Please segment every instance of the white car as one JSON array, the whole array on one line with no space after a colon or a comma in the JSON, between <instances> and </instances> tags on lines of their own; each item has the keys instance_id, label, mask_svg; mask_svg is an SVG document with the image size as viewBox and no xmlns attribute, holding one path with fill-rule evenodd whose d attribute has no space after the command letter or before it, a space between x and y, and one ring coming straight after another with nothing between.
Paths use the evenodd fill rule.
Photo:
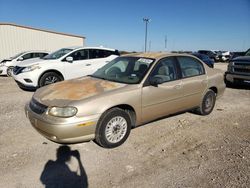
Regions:
<instances>
[{"instance_id":1,"label":"white car","mask_svg":"<svg viewBox=\"0 0 250 188\"><path fill-rule=\"evenodd\" d=\"M4 75L11 76L12 70L14 66L20 65L22 64L21 62L25 60L36 58L41 58L49 54L47 53L49 52L41 51L25 51L27 52L22 52L17 54L14 56L7 59L2 60L0 63L0 75Z\"/></svg>"},{"instance_id":2,"label":"white car","mask_svg":"<svg viewBox=\"0 0 250 188\"><path fill-rule=\"evenodd\" d=\"M219 56L221 61L226 62L224 61L229 61L232 56L232 53L228 51L222 51L220 56Z\"/></svg>"},{"instance_id":3,"label":"white car","mask_svg":"<svg viewBox=\"0 0 250 188\"><path fill-rule=\"evenodd\" d=\"M61 81L75 78L91 74L103 66L107 63L119 56L118 50L100 47L78 47L76 48L63 48L46 56L39 61L34 61L30 60L25 62L20 66L14 67L13 72L13 77L21 89L29 89L38 88L50 84Z\"/></svg>"}]
</instances>

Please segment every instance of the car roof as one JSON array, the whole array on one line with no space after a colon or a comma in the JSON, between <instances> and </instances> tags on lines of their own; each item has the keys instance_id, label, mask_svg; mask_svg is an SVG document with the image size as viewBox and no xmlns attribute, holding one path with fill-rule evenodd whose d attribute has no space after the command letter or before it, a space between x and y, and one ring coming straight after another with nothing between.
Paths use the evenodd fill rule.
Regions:
<instances>
[{"instance_id":1,"label":"car roof","mask_svg":"<svg viewBox=\"0 0 250 188\"><path fill-rule=\"evenodd\" d=\"M74 47L68 47L68 49L76 50L83 49L94 49L105 50L112 51L116 51L116 49L101 47L86 47L80 46L76 46Z\"/></svg>"},{"instance_id":2,"label":"car roof","mask_svg":"<svg viewBox=\"0 0 250 188\"><path fill-rule=\"evenodd\" d=\"M145 58L160 59L165 57L174 56L187 56L194 57L191 55L183 53L185 54L181 54L177 53L159 52L148 52L146 53L134 53L123 55L123 57L138 57Z\"/></svg>"},{"instance_id":3,"label":"car roof","mask_svg":"<svg viewBox=\"0 0 250 188\"><path fill-rule=\"evenodd\" d=\"M50 53L50 52L43 50L30 50L28 51L23 51L19 53Z\"/></svg>"}]
</instances>

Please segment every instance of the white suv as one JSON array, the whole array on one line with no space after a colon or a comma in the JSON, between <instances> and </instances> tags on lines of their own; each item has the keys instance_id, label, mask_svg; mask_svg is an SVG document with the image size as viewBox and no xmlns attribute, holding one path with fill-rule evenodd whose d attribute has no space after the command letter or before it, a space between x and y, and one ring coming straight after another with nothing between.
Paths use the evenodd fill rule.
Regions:
<instances>
[{"instance_id":1,"label":"white suv","mask_svg":"<svg viewBox=\"0 0 250 188\"><path fill-rule=\"evenodd\" d=\"M14 66L21 65L21 62L28 59L37 58L41 58L49 54L47 53L49 52L41 51L25 51L27 52L22 52L17 54L14 56L7 59L2 60L0 63L0 75L4 75L11 76L12 70Z\"/></svg>"},{"instance_id":2,"label":"white suv","mask_svg":"<svg viewBox=\"0 0 250 188\"><path fill-rule=\"evenodd\" d=\"M39 61L35 61L29 60L23 62L22 66L18 66L14 67L13 72L13 77L21 89L31 89L40 87L57 82L61 81L75 78L91 74L101 67L105 65L105 64L119 56L118 50L99 47L78 47L76 48L63 48L46 56Z\"/></svg>"}]
</instances>

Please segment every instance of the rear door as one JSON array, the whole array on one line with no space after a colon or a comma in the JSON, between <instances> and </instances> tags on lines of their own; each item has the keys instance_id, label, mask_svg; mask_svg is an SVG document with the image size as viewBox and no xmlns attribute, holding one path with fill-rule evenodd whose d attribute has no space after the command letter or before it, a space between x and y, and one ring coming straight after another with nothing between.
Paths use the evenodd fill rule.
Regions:
<instances>
[{"instance_id":1,"label":"rear door","mask_svg":"<svg viewBox=\"0 0 250 188\"><path fill-rule=\"evenodd\" d=\"M178 57L177 58L182 78L183 103L183 107L187 109L190 108L197 106L201 103L202 96L207 87L208 80L203 64L198 60L192 57L188 56L180 56Z\"/></svg>"}]
</instances>

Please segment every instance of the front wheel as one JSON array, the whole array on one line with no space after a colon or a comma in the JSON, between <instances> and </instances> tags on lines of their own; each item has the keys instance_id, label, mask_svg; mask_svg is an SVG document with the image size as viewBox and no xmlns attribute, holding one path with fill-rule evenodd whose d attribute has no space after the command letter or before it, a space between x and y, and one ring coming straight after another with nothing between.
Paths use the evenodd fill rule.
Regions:
<instances>
[{"instance_id":1,"label":"front wheel","mask_svg":"<svg viewBox=\"0 0 250 188\"><path fill-rule=\"evenodd\" d=\"M7 70L7 76L10 77L12 76L13 68L14 67L8 67Z\"/></svg>"},{"instance_id":2,"label":"front wheel","mask_svg":"<svg viewBox=\"0 0 250 188\"><path fill-rule=\"evenodd\" d=\"M128 137L130 133L131 127L131 119L128 113L122 109L118 108L113 108L104 113L98 122L96 130L96 136L95 141L101 146L105 148L113 148L119 146L125 142Z\"/></svg>"},{"instance_id":3,"label":"front wheel","mask_svg":"<svg viewBox=\"0 0 250 188\"><path fill-rule=\"evenodd\" d=\"M43 87L43 86L55 83L63 80L63 78L58 74L54 72L48 72L44 74L43 74L40 79L39 82L39 87Z\"/></svg>"},{"instance_id":4,"label":"front wheel","mask_svg":"<svg viewBox=\"0 0 250 188\"><path fill-rule=\"evenodd\" d=\"M215 92L212 90L210 88L204 96L202 102L200 106L197 110L198 114L203 115L207 115L211 113L213 109L215 104L216 98Z\"/></svg>"}]
</instances>

